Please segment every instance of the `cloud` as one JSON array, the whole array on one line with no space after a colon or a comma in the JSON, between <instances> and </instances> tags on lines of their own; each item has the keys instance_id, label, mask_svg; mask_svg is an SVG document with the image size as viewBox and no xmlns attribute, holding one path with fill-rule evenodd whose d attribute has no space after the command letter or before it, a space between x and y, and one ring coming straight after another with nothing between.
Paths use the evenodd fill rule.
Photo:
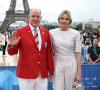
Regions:
<instances>
[{"instance_id":1,"label":"cloud","mask_svg":"<svg viewBox=\"0 0 100 90\"><path fill-rule=\"evenodd\" d=\"M73 21L85 21L89 19L89 18L93 18L95 20L100 20L100 12L98 10L100 7L100 0L28 0L28 1L30 8L40 8L42 12L43 16L43 19L46 19L50 21L57 21L57 18L59 14L61 11L66 9L70 11L72 15ZM5 15L5 10L6 12L9 8L9 7L11 0L3 0L0 4L0 19L4 17ZM18 9L22 8L20 7L22 4L21 5L22 1L21 0L17 0L19 6L15 5L17 6L17 10Z\"/></svg>"}]
</instances>

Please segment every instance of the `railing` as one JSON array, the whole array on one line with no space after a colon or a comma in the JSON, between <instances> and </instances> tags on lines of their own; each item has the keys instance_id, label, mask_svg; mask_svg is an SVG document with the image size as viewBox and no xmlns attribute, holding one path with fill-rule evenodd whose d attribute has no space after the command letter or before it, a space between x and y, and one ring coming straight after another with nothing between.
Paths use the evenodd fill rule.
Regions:
<instances>
[{"instance_id":1,"label":"railing","mask_svg":"<svg viewBox=\"0 0 100 90\"><path fill-rule=\"evenodd\" d=\"M82 67L82 82L85 88L85 90L100 90L100 64L83 64Z\"/></svg>"},{"instance_id":2,"label":"railing","mask_svg":"<svg viewBox=\"0 0 100 90\"><path fill-rule=\"evenodd\" d=\"M100 90L100 64L83 64L82 67L82 82L85 88L85 90ZM0 90L19 90L18 79L16 76L16 66L0 66ZM53 90L53 86L52 81L51 82L47 82L49 83L48 86L48 90Z\"/></svg>"}]
</instances>

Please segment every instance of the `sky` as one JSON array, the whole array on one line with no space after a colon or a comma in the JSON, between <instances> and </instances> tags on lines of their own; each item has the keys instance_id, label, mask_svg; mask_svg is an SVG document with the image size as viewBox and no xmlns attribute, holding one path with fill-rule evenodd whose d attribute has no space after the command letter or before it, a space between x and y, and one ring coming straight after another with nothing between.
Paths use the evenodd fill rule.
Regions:
<instances>
[{"instance_id":1,"label":"sky","mask_svg":"<svg viewBox=\"0 0 100 90\"><path fill-rule=\"evenodd\" d=\"M42 13L42 20L48 20L50 22L57 22L58 15L60 14L62 10L69 10L71 13L73 23L74 22L88 22L90 20L96 21L100 21L100 10L99 12L100 6L100 0L28 0L28 1L30 8L37 8L41 9ZM0 3L0 21L4 20L5 16L5 12L8 11L11 0L2 0ZM23 10L22 1L24 0L17 0L16 9L17 10Z\"/></svg>"}]
</instances>

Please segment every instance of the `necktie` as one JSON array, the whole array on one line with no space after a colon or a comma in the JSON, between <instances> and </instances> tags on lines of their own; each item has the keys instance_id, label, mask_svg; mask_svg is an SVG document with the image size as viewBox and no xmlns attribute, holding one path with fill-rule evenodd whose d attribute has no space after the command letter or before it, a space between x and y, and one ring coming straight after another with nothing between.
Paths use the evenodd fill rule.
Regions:
<instances>
[{"instance_id":1,"label":"necktie","mask_svg":"<svg viewBox=\"0 0 100 90\"><path fill-rule=\"evenodd\" d=\"M38 49L39 47L39 40L38 35L38 31L35 27L34 29L34 33L35 41L37 45Z\"/></svg>"}]
</instances>

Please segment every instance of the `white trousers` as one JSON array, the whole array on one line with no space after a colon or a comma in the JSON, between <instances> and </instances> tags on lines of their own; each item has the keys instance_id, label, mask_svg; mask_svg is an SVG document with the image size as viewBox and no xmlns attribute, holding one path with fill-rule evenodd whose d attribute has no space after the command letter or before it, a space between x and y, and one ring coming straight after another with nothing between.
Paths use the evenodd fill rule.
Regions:
<instances>
[{"instance_id":1,"label":"white trousers","mask_svg":"<svg viewBox=\"0 0 100 90\"><path fill-rule=\"evenodd\" d=\"M75 67L70 59L65 59L65 61L63 60L58 60L58 58L56 59L59 61L55 62L55 66L54 75L53 82L54 90L72 90L72 84L73 84L76 73L75 74L76 68L76 64ZM63 56L62 58L64 58Z\"/></svg>"},{"instance_id":2,"label":"white trousers","mask_svg":"<svg viewBox=\"0 0 100 90\"><path fill-rule=\"evenodd\" d=\"M39 77L35 79L28 79L18 78L19 84L19 86L20 90L47 90L48 84L48 82L47 78L43 78Z\"/></svg>"}]
</instances>

